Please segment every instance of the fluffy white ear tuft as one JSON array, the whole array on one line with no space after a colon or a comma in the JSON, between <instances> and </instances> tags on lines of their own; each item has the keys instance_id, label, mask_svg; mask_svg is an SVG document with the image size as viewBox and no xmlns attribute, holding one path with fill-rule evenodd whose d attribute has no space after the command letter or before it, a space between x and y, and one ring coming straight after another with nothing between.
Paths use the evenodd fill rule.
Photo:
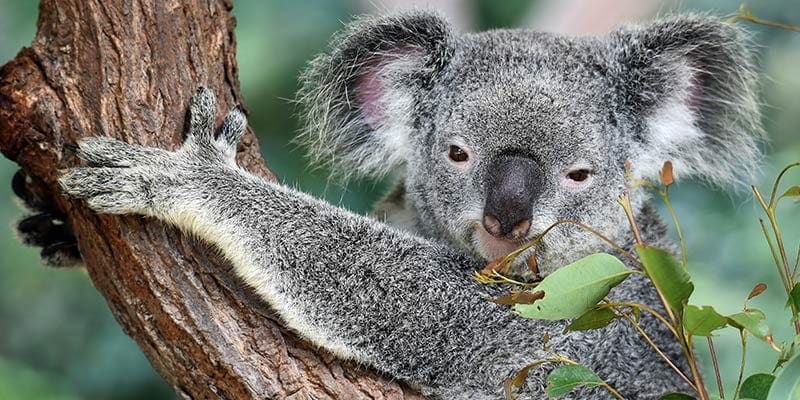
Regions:
<instances>
[{"instance_id":1,"label":"fluffy white ear tuft","mask_svg":"<svg viewBox=\"0 0 800 400\"><path fill-rule=\"evenodd\" d=\"M748 37L741 28L710 17L689 15L660 20L648 25L624 28L611 35L621 68L620 84L625 111L635 119L631 160L634 175L656 180L664 161L672 161L676 177L694 176L717 185L752 183L761 158L759 143L763 136L757 99L755 67Z\"/></svg>"},{"instance_id":2,"label":"fluffy white ear tuft","mask_svg":"<svg viewBox=\"0 0 800 400\"><path fill-rule=\"evenodd\" d=\"M393 17L362 19L348 25L344 32L334 39L331 52L317 57L302 77L303 87L299 96L304 107L305 127L300 139L307 145L314 160L331 166L334 173L343 178L354 176L381 176L405 162L409 152L409 139L413 129L415 108L420 93L430 86L447 62L451 51L449 46L450 36L448 25L436 15L416 12Z\"/></svg>"}]
</instances>

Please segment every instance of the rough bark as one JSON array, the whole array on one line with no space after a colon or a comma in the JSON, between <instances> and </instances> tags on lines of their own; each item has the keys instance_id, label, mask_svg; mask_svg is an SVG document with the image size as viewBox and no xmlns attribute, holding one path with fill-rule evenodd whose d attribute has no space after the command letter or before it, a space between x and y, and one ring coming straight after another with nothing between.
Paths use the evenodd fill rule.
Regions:
<instances>
[{"instance_id":1,"label":"rough bark","mask_svg":"<svg viewBox=\"0 0 800 400\"><path fill-rule=\"evenodd\" d=\"M211 88L218 94L221 112L243 101L238 86L231 0L178 1L174 0L42 0L35 42L0 70L0 150L34 178L34 186L67 213L90 276L125 332L134 339L161 376L184 398L318 398L354 399L359 398L420 398L414 392L371 371L335 360L332 356L304 342L281 326L270 310L232 276L229 266L206 246L157 221L134 216L121 217L92 214L83 204L62 198L55 185L58 170L79 164L66 146L80 137L106 135L136 143L173 149L180 145L187 101L200 84ZM239 150L239 164L263 176L272 177L260 156L256 138L249 132Z\"/></svg>"}]
</instances>

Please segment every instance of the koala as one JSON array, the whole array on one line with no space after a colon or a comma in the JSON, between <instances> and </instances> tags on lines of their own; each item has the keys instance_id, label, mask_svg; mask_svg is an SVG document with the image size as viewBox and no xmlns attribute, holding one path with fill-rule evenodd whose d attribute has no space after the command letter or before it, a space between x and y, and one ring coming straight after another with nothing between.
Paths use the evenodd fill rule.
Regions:
<instances>
[{"instance_id":1,"label":"koala","mask_svg":"<svg viewBox=\"0 0 800 400\"><path fill-rule=\"evenodd\" d=\"M447 399L503 399L503 381L530 362L550 356L542 349L545 335L551 349L589 367L629 399L653 399L667 393L692 391L626 322L615 322L600 331L563 332L568 321L526 320L487 300L509 289L477 282L472 273L519 247L561 218L591 225L627 249L633 249L632 232L617 199L627 190L644 242L672 249L665 229L643 188L627 185L626 160L635 179L655 179L664 161L672 160L677 177L692 177L723 186L745 180L758 164L760 131L755 67L747 33L710 16L688 15L668 17L644 24L626 26L600 37L575 37L521 30L500 30L456 35L438 14L418 11L391 16L358 18L334 38L328 51L314 59L302 77L301 101L306 125L300 136L313 157L330 166L339 178L396 176L396 186L370 216L358 215L241 169L235 162L236 145L246 128L245 114L234 108L214 136L216 107L213 93L201 88L191 100L188 137L177 152L135 145L100 136L79 140L75 151L87 164L67 170L58 180L63 191L101 213L138 214L170 223L215 245L232 264L237 275L275 309L288 326L308 340L341 358L367 365L414 386L429 397ZM532 280L587 255L615 250L577 226L560 225L544 236L534 255L539 271L532 272L522 261L512 264L510 274ZM662 310L657 294L645 279L634 275L612 291L611 298L640 302ZM686 359L672 334L654 319L642 315L642 327L677 366L687 371ZM521 394L522 398L543 399L547 368L533 369ZM600 388L582 388L566 398L597 399L612 397ZM28 221L28 236L50 231ZM54 242L29 240L45 247ZM63 246L50 251L68 255Z\"/></svg>"}]
</instances>

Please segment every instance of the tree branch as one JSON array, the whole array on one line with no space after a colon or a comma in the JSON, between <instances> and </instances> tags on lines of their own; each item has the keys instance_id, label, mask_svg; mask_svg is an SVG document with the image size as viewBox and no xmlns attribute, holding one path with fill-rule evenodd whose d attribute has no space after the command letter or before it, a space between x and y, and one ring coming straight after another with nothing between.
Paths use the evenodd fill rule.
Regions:
<instances>
[{"instance_id":1,"label":"tree branch","mask_svg":"<svg viewBox=\"0 0 800 400\"><path fill-rule=\"evenodd\" d=\"M339 361L299 339L278 324L272 312L231 274L229 265L205 245L180 234L176 229L143 217L95 215L79 202L69 201L59 194L55 182L59 170L79 163L65 145L87 136L109 136L140 144L175 149L180 144L187 102L198 86L206 86L216 91L222 111L242 102L238 84L231 0L177 2L154 0L125 1L119 0L42 0L35 42L0 70L0 151L20 165L34 180L32 189L49 199L68 215L90 276L125 332L134 339L161 376L184 398L348 398L421 398L410 390L375 373ZM261 158L256 137L249 132L239 150L238 159L242 166L263 176L273 177Z\"/></svg>"}]
</instances>

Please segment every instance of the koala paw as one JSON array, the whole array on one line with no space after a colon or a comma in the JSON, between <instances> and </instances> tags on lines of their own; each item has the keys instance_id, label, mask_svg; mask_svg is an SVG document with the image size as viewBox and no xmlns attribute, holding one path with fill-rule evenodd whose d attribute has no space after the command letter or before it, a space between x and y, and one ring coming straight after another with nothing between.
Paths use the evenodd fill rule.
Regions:
<instances>
[{"instance_id":1,"label":"koala paw","mask_svg":"<svg viewBox=\"0 0 800 400\"><path fill-rule=\"evenodd\" d=\"M25 216L15 224L15 230L20 241L26 245L41 248L40 256L42 264L52 267L77 267L82 265L82 258L77 246L77 242L72 230L67 222L64 214L49 201L29 187L30 179L23 171L19 169L12 179L12 189L16 195L33 214Z\"/></svg>"},{"instance_id":2,"label":"koala paw","mask_svg":"<svg viewBox=\"0 0 800 400\"><path fill-rule=\"evenodd\" d=\"M189 119L189 131L181 148L174 152L161 149L131 144L105 137L95 137L83 139L78 142L76 151L78 156L87 162L88 166L69 169L58 180L64 192L73 197L86 200L90 208L98 212L120 214L134 213L157 216L167 215L181 200L202 196L202 188L197 185L203 182L220 167L235 167L236 146L246 130L246 118L240 109L235 108L226 116L216 138L213 133L216 109L216 101L212 91L201 87L192 98Z\"/></svg>"}]
</instances>

